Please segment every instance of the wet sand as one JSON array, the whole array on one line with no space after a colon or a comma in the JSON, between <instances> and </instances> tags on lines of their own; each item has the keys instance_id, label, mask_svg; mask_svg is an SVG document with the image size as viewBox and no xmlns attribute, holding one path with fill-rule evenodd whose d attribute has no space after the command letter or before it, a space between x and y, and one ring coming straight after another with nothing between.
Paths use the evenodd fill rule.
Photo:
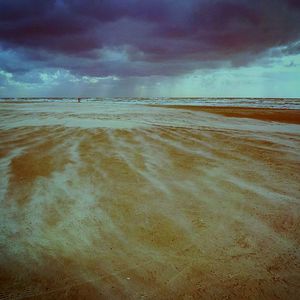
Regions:
<instances>
[{"instance_id":1,"label":"wet sand","mask_svg":"<svg viewBox=\"0 0 300 300\"><path fill-rule=\"evenodd\" d=\"M220 107L206 106L184 105L164 105L160 107L182 109L196 111L201 111L215 114L219 114L228 117L243 118L247 118L268 121L280 122L294 124L300 124L300 110L281 109L265 108L260 108L238 107Z\"/></svg>"},{"instance_id":2,"label":"wet sand","mask_svg":"<svg viewBox=\"0 0 300 300\"><path fill-rule=\"evenodd\" d=\"M266 110L267 117L261 118L265 111L260 109L258 118L241 118L247 111L228 117L223 109L213 110L132 106L115 107L87 104L1 104L0 112L0 299L300 299L300 279L300 204L299 200L300 166L300 125L284 123L278 116L282 113Z\"/></svg>"}]
</instances>

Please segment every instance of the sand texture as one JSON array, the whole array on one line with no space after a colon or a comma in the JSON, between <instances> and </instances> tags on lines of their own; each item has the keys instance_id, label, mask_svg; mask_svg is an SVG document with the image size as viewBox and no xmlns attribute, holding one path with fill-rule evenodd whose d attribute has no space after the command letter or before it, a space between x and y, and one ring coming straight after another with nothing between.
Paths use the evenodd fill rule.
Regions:
<instances>
[{"instance_id":1,"label":"sand texture","mask_svg":"<svg viewBox=\"0 0 300 300\"><path fill-rule=\"evenodd\" d=\"M219 114L228 117L243 118L247 118L261 120L265 121L280 122L294 124L300 124L300 110L280 109L265 108L231 107L218 107L206 106L184 105L165 105L159 107L166 108L172 108L206 112L215 114Z\"/></svg>"},{"instance_id":2,"label":"sand texture","mask_svg":"<svg viewBox=\"0 0 300 300\"><path fill-rule=\"evenodd\" d=\"M226 111L198 110L123 105L117 108L98 104L0 104L0 299L300 299L300 204L299 200L300 176L300 125L287 123L278 117L279 112L261 109L257 118L243 118L244 111L228 117Z\"/></svg>"}]
</instances>

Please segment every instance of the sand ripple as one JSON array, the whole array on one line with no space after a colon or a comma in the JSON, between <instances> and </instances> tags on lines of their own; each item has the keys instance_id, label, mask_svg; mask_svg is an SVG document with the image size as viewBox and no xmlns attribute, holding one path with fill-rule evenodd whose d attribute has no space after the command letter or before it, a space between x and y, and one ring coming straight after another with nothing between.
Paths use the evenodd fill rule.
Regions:
<instances>
[{"instance_id":1,"label":"sand ripple","mask_svg":"<svg viewBox=\"0 0 300 300\"><path fill-rule=\"evenodd\" d=\"M125 109L114 115L109 107L98 112L87 107L82 113L77 107L58 112L56 108L14 106L10 104L1 112L0 149L0 217L1 221L0 236L0 299L67 299L287 299L299 299L300 257L299 161L300 137L297 125L228 118L207 113L155 108Z\"/></svg>"}]
</instances>

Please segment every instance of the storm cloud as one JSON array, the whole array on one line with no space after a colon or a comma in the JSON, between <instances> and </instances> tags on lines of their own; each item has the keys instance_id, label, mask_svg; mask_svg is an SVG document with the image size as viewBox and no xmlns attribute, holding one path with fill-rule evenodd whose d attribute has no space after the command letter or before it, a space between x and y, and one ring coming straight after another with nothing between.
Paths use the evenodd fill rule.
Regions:
<instances>
[{"instance_id":1,"label":"storm cloud","mask_svg":"<svg viewBox=\"0 0 300 300\"><path fill-rule=\"evenodd\" d=\"M263 57L271 50L276 48L281 49L283 54L289 52L299 52L300 28L300 6L297 0L247 0L153 0L149 1L133 0L42 0L20 0L16 1L4 0L0 2L0 66L1 70L19 76L37 70L61 69L75 75L98 77L117 76L121 78L152 76L176 76L203 69L211 69L223 67L245 66Z\"/></svg>"}]
</instances>

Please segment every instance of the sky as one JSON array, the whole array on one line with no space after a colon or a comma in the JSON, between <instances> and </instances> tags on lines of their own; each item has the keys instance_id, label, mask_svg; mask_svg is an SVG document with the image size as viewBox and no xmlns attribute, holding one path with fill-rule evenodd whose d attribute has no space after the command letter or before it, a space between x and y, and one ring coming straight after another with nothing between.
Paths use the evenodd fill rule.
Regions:
<instances>
[{"instance_id":1,"label":"sky","mask_svg":"<svg viewBox=\"0 0 300 300\"><path fill-rule=\"evenodd\" d=\"M0 0L0 97L185 97L300 97L300 0L85 0Z\"/></svg>"}]
</instances>

